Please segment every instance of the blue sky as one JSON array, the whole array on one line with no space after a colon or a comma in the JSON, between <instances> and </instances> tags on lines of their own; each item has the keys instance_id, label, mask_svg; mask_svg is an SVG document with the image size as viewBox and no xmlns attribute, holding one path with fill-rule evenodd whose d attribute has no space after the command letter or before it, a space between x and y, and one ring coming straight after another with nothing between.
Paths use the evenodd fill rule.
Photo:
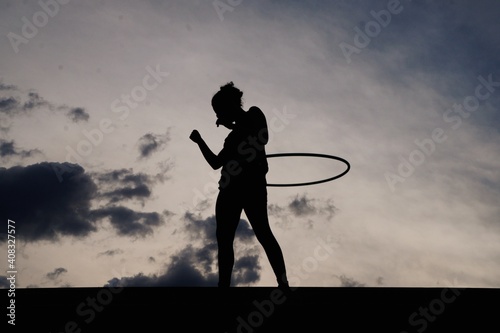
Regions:
<instances>
[{"instance_id":1,"label":"blue sky","mask_svg":"<svg viewBox=\"0 0 500 333\"><path fill-rule=\"evenodd\" d=\"M311 187L269 188L269 210L272 227L282 247L292 284L307 286L428 286L451 285L497 287L500 279L499 177L499 115L500 87L498 2L492 1L297 1L68 1L0 1L0 149L1 217L17 221L18 287L132 285L214 285L216 280L214 209L218 171L212 171L188 136L196 128L215 152L221 149L228 130L216 127L209 100L222 84L231 81L244 92L244 109L259 105L272 125L267 153L310 152L335 155L347 159L353 168L344 178ZM248 224L242 220L236 241L235 285L275 285L272 271ZM344 168L335 161L291 158L270 160L269 182L309 181L329 177ZM0 244L6 254L5 239Z\"/></svg>"}]
</instances>

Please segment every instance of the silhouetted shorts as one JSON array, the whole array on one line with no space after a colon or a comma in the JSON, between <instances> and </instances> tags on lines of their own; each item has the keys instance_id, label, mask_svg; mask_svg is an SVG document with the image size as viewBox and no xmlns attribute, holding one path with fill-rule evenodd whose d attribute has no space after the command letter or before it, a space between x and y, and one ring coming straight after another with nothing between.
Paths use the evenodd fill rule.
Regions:
<instances>
[{"instance_id":1,"label":"silhouetted shorts","mask_svg":"<svg viewBox=\"0 0 500 333\"><path fill-rule=\"evenodd\" d=\"M238 218L238 221L242 210L251 210L258 213L258 215L264 214L267 215L267 183L265 177L260 177L258 178L254 178L248 181L240 182L236 182L226 187L219 190L216 206L216 217L224 219L226 217L229 219L234 219Z\"/></svg>"}]
</instances>

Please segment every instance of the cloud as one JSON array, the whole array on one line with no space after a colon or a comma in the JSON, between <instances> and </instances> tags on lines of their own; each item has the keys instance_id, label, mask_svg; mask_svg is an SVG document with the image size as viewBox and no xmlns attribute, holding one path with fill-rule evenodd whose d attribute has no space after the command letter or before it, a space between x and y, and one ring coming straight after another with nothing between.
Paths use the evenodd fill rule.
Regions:
<instances>
[{"instance_id":1,"label":"cloud","mask_svg":"<svg viewBox=\"0 0 500 333\"><path fill-rule=\"evenodd\" d=\"M260 278L260 271L262 268L259 263L259 255L247 255L235 261L234 267L233 280L235 285L244 285L257 282Z\"/></svg>"},{"instance_id":2,"label":"cloud","mask_svg":"<svg viewBox=\"0 0 500 333\"><path fill-rule=\"evenodd\" d=\"M204 219L200 216L188 211L184 215L184 220L189 223L184 225L184 231L188 234L191 239L201 239L208 241L215 242L216 228L216 222L215 215L213 215ZM235 236L235 240L241 241L244 243L249 243L254 241L254 233L249 224L246 220L240 219Z\"/></svg>"},{"instance_id":3,"label":"cloud","mask_svg":"<svg viewBox=\"0 0 500 333\"><path fill-rule=\"evenodd\" d=\"M313 205L311 200L309 199L304 195L300 197L297 195L289 204L288 206L294 215L299 216L304 216L311 215L316 213L316 209Z\"/></svg>"},{"instance_id":4,"label":"cloud","mask_svg":"<svg viewBox=\"0 0 500 333\"><path fill-rule=\"evenodd\" d=\"M215 235L216 227L215 216L205 218L190 212L186 212L183 217L184 223L181 232L188 236L189 243L170 257L170 261L161 273L148 275L141 273L128 277L114 278L108 281L107 286L125 286L129 287L162 286L216 286L218 281L217 264L217 244ZM258 282L262 268L259 263L259 250L255 243L255 238L253 232L250 228L248 222L242 219L237 230L235 239L240 245L235 244L235 262L233 272L233 285L246 285ZM150 257L148 261L155 262L154 258Z\"/></svg>"},{"instance_id":5,"label":"cloud","mask_svg":"<svg viewBox=\"0 0 500 333\"><path fill-rule=\"evenodd\" d=\"M91 214L92 217L98 219L107 219L118 233L118 235L125 236L129 236L144 237L153 234L156 227L161 226L164 222L162 215L156 212L138 212L123 206L106 206L106 207L93 210Z\"/></svg>"},{"instance_id":6,"label":"cloud","mask_svg":"<svg viewBox=\"0 0 500 333\"><path fill-rule=\"evenodd\" d=\"M109 197L112 202L116 202L129 199L136 198L142 199L150 197L151 191L146 184L138 184L133 187L124 187L102 194L103 197Z\"/></svg>"},{"instance_id":7,"label":"cloud","mask_svg":"<svg viewBox=\"0 0 500 333\"><path fill-rule=\"evenodd\" d=\"M0 112L7 115L11 115L17 110L19 105L20 105L19 100L13 97L3 97L5 98L0 98Z\"/></svg>"},{"instance_id":8,"label":"cloud","mask_svg":"<svg viewBox=\"0 0 500 333\"><path fill-rule=\"evenodd\" d=\"M119 249L115 249L111 250L107 250L103 252L98 253L97 256L97 257L104 256L109 256L111 257L120 254L124 253L123 252L123 250Z\"/></svg>"},{"instance_id":9,"label":"cloud","mask_svg":"<svg viewBox=\"0 0 500 333\"><path fill-rule=\"evenodd\" d=\"M8 89L0 89L0 91L9 91L10 93L8 96L0 98L0 113L7 115L12 117L28 113L35 109L46 107L52 110L55 110L55 105L47 101L43 98L35 91L31 91L26 94L22 98L23 92L15 86L11 85L6 85L2 84L4 88L8 86Z\"/></svg>"},{"instance_id":10,"label":"cloud","mask_svg":"<svg viewBox=\"0 0 500 333\"><path fill-rule=\"evenodd\" d=\"M70 109L67 113L67 116L74 122L76 123L82 121L88 121L90 117L90 116L83 108L77 107L78 108L74 108Z\"/></svg>"},{"instance_id":11,"label":"cloud","mask_svg":"<svg viewBox=\"0 0 500 333\"><path fill-rule=\"evenodd\" d=\"M167 210L161 213L153 212L139 212L124 206L113 204L115 202L139 195L134 191L119 187L105 193L104 197L110 197L112 202L100 203L103 196L100 192L98 186L93 178L97 174L88 174L80 165L67 163L53 163L44 162L23 167L19 166L8 168L0 168L0 202L7 207L5 211L6 217L16 222L18 237L30 242L43 241L56 241L63 237L69 236L80 238L86 237L98 230L99 222L104 220L109 222L119 236L142 237L152 234L156 228L162 225L166 219L171 217L172 213ZM100 174L100 181L117 181L119 185L124 182L139 183L150 176L143 174L135 174L128 170L117 170Z\"/></svg>"},{"instance_id":12,"label":"cloud","mask_svg":"<svg viewBox=\"0 0 500 333\"><path fill-rule=\"evenodd\" d=\"M67 272L67 269L60 267L58 268L57 268L53 271L46 274L46 277L50 280L55 280L61 276L63 274Z\"/></svg>"},{"instance_id":13,"label":"cloud","mask_svg":"<svg viewBox=\"0 0 500 333\"><path fill-rule=\"evenodd\" d=\"M54 104L50 103L41 97L38 93L34 92L29 92L28 95L28 100L23 104L22 109L25 111L30 111L34 109L43 108L41 107L46 107L50 109L54 109Z\"/></svg>"},{"instance_id":14,"label":"cloud","mask_svg":"<svg viewBox=\"0 0 500 333\"><path fill-rule=\"evenodd\" d=\"M113 287L119 286L130 287L163 287L168 286L172 287L189 286L216 286L218 281L218 274L213 268L216 263L216 248L207 248L195 247L190 244L183 249L172 256L170 262L161 274L155 274L147 275L140 273L129 277L115 278L109 280L106 286ZM244 256L235 260L233 275L233 285L244 285L254 283L259 280L261 267L258 263L258 256L254 255Z\"/></svg>"},{"instance_id":15,"label":"cloud","mask_svg":"<svg viewBox=\"0 0 500 333\"><path fill-rule=\"evenodd\" d=\"M107 220L120 236L144 237L153 234L156 228L162 225L174 214L166 209L162 213L154 212L140 212L118 204L131 200L137 200L143 204L152 195L152 187L159 174L153 176L143 173L134 173L132 169L119 169L115 170L92 174L99 190L95 194L95 199L103 199L107 200L104 206L94 209L91 213L91 219Z\"/></svg>"},{"instance_id":16,"label":"cloud","mask_svg":"<svg viewBox=\"0 0 500 333\"><path fill-rule=\"evenodd\" d=\"M24 92L16 86L0 83L0 92L8 92L7 96L0 97L0 117L5 118L5 117L9 118L9 123L13 120L11 119L18 116L31 114L34 110L47 109L51 111L66 111L66 116L74 122L84 121L88 121L90 115L84 108L78 107L69 107L65 105L60 105L46 100L35 91ZM1 129L9 129L4 126ZM3 122L7 122L4 118Z\"/></svg>"},{"instance_id":17,"label":"cloud","mask_svg":"<svg viewBox=\"0 0 500 333\"><path fill-rule=\"evenodd\" d=\"M364 284L359 282L350 277L348 277L344 275L336 276L335 274L335 277L339 279L341 283L340 287L363 287L366 285Z\"/></svg>"},{"instance_id":18,"label":"cloud","mask_svg":"<svg viewBox=\"0 0 500 333\"><path fill-rule=\"evenodd\" d=\"M286 212L286 208L277 204L268 204L268 214L271 216L284 216L282 215Z\"/></svg>"},{"instance_id":19,"label":"cloud","mask_svg":"<svg viewBox=\"0 0 500 333\"><path fill-rule=\"evenodd\" d=\"M18 166L7 168L0 168L0 201L5 208L4 214L10 219L16 221L17 235L27 241L56 240L61 236L84 237L97 230L95 223L88 219L91 208L90 202L97 188L92 180L82 167L68 163L50 163L44 162L24 167ZM59 180L55 170L66 170Z\"/></svg>"},{"instance_id":20,"label":"cloud","mask_svg":"<svg viewBox=\"0 0 500 333\"><path fill-rule=\"evenodd\" d=\"M183 225L184 229L183 231L193 240L198 239L202 239L206 241L214 242L216 233L216 223L215 216L213 215L205 219L198 215L192 212L186 211L182 219L188 223Z\"/></svg>"},{"instance_id":21,"label":"cloud","mask_svg":"<svg viewBox=\"0 0 500 333\"><path fill-rule=\"evenodd\" d=\"M7 276L0 276L0 289L9 289L10 287L10 282L11 281L7 280Z\"/></svg>"},{"instance_id":22,"label":"cloud","mask_svg":"<svg viewBox=\"0 0 500 333\"><path fill-rule=\"evenodd\" d=\"M274 216L286 220L290 217L307 218L314 216L326 216L327 220L331 220L338 210L338 208L333 204L332 199L324 199L310 198L305 194L297 195L293 197L287 205L283 206L276 204L270 204L268 210L270 216Z\"/></svg>"},{"instance_id":23,"label":"cloud","mask_svg":"<svg viewBox=\"0 0 500 333\"><path fill-rule=\"evenodd\" d=\"M151 157L152 153L158 152L164 149L166 145L170 140L170 128L163 134L158 134L148 133L142 136L138 141L138 147L140 155L139 157L142 159Z\"/></svg>"},{"instance_id":24,"label":"cloud","mask_svg":"<svg viewBox=\"0 0 500 333\"><path fill-rule=\"evenodd\" d=\"M150 197L152 192L150 186L153 182L150 176L144 173L134 173L132 169L118 169L115 170L104 172L94 174L100 190L98 196L102 198L108 199L111 203L115 203L127 200L136 199L142 202L146 199Z\"/></svg>"},{"instance_id":25,"label":"cloud","mask_svg":"<svg viewBox=\"0 0 500 333\"><path fill-rule=\"evenodd\" d=\"M131 200L136 200L142 203L152 195L152 186L158 182L163 182L169 178L168 173L172 168L173 164L169 160L158 163L159 172L154 175L150 175L142 172L134 173L133 169L118 169L107 171L92 173L98 185L99 189L98 197L109 201L109 203L116 203Z\"/></svg>"},{"instance_id":26,"label":"cloud","mask_svg":"<svg viewBox=\"0 0 500 333\"><path fill-rule=\"evenodd\" d=\"M175 163L170 160L171 159L167 159L165 160L157 163L158 171L158 172L154 177L154 179L162 183L171 178L168 174L173 168Z\"/></svg>"},{"instance_id":27,"label":"cloud","mask_svg":"<svg viewBox=\"0 0 500 333\"><path fill-rule=\"evenodd\" d=\"M0 82L0 91L9 90L18 90L18 88L17 87L13 85L5 84L2 82Z\"/></svg>"},{"instance_id":28,"label":"cloud","mask_svg":"<svg viewBox=\"0 0 500 333\"><path fill-rule=\"evenodd\" d=\"M6 160L10 159L12 157L16 157L25 158L30 157L36 154L40 154L41 152L40 150L36 149L29 150L25 150L17 148L14 141L13 140L9 141L4 140L0 138L0 158Z\"/></svg>"},{"instance_id":29,"label":"cloud","mask_svg":"<svg viewBox=\"0 0 500 333\"><path fill-rule=\"evenodd\" d=\"M204 257L204 249L198 248L189 245L171 257L171 261L167 266L162 274L157 274L147 275L140 273L130 277L114 278L108 281L107 286L145 287L174 286L215 286L217 283L217 275L205 266L198 263L199 259ZM204 258L213 262L214 257ZM213 251L210 253L213 255Z\"/></svg>"}]
</instances>

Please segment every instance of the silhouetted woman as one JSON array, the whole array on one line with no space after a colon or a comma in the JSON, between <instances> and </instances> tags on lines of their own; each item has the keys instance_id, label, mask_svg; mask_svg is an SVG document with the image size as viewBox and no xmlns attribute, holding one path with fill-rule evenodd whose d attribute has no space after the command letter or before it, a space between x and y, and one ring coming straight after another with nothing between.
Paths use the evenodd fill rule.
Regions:
<instances>
[{"instance_id":1,"label":"silhouetted woman","mask_svg":"<svg viewBox=\"0 0 500 333\"><path fill-rule=\"evenodd\" d=\"M221 87L213 97L211 103L217 117L216 126L222 125L231 130L224 143L223 149L217 155L213 153L196 130L191 133L190 139L197 143L205 159L214 170L222 167L216 206L216 234L218 246L219 287L229 287L234 263L233 242L242 211L244 211L258 240L263 247L275 274L279 286L288 288L288 284L282 251L270 228L267 209L267 187L266 176L268 169L265 147L269 139L267 124L265 116L259 108L254 106L247 111L242 108L242 92L234 86L232 81Z\"/></svg>"}]
</instances>

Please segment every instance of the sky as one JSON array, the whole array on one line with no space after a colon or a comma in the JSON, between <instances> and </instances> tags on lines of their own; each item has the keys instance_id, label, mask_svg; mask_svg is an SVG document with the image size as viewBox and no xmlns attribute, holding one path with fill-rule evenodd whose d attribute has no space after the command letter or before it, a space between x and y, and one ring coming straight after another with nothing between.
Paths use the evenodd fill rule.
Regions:
<instances>
[{"instance_id":1,"label":"sky","mask_svg":"<svg viewBox=\"0 0 500 333\"><path fill-rule=\"evenodd\" d=\"M244 110L256 105L266 114L271 136L266 153L314 153L338 156L350 162L350 172L331 182L302 187L268 187L268 205L271 227L283 251L291 286L435 287L439 286L500 287L500 122L499 1L412 1L408 0L352 1L198 1L66 0L16 1L0 0L0 206L2 223L0 287L7 288L8 219L15 222L16 287L22 288L126 286L217 286L217 272L214 207L220 170L212 171L188 135L196 128L214 152L218 152L230 130L216 126L210 99L220 86L231 81L243 91ZM271 267L243 213L234 243L236 260L233 275L234 286L276 286ZM346 169L340 161L307 157L269 158L268 183L306 182L332 177Z\"/></svg>"}]
</instances>

